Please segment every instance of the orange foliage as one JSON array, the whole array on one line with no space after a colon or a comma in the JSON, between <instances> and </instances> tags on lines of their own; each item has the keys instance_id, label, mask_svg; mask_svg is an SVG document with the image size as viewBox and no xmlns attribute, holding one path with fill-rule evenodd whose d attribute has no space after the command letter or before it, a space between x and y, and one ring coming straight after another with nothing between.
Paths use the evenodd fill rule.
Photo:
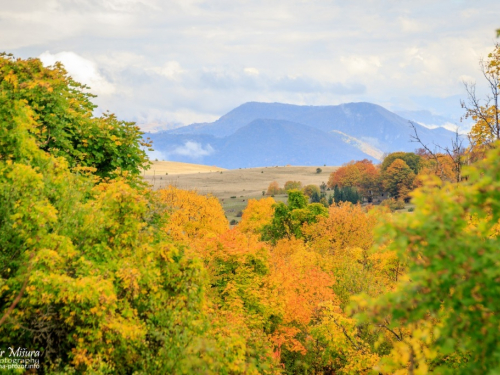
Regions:
<instances>
[{"instance_id":1,"label":"orange foliage","mask_svg":"<svg viewBox=\"0 0 500 375\"><path fill-rule=\"evenodd\" d=\"M355 162L350 162L341 167L334 172L331 173L327 184L328 188L334 188L335 186L344 187L351 187L356 186L360 183L361 177L361 172Z\"/></svg>"},{"instance_id":2,"label":"orange foliage","mask_svg":"<svg viewBox=\"0 0 500 375\"><path fill-rule=\"evenodd\" d=\"M380 176L379 169L370 161L366 159L360 161L348 163L331 173L327 185L328 187L333 188L336 186L341 187L356 187L362 195L367 198L376 195L380 189Z\"/></svg>"},{"instance_id":3,"label":"orange foliage","mask_svg":"<svg viewBox=\"0 0 500 375\"><path fill-rule=\"evenodd\" d=\"M257 234L262 227L266 225L271 223L273 217L274 211L273 205L277 202L272 198L271 197L258 200L254 199L250 199L247 206L243 212L242 219L238 226L240 231L244 233L252 233Z\"/></svg>"},{"instance_id":4,"label":"orange foliage","mask_svg":"<svg viewBox=\"0 0 500 375\"><path fill-rule=\"evenodd\" d=\"M301 337L308 337L309 325L319 310L321 303L329 301L338 301L332 289L334 278L328 270L328 263L323 255L309 250L300 239L283 239L278 242L272 252L272 261L270 278L278 299L275 303L279 304L282 317L282 323L270 338L280 351L283 346L288 350L306 353L305 342L299 340L297 334L302 333Z\"/></svg>"},{"instance_id":5,"label":"orange foliage","mask_svg":"<svg viewBox=\"0 0 500 375\"><path fill-rule=\"evenodd\" d=\"M159 191L160 199L165 205L170 215L168 222L163 229L171 235L173 239L186 242L191 239L202 239L206 237L213 237L224 232L228 227L228 223L223 210L217 198L209 195L207 196L199 195L195 191L183 190L170 186Z\"/></svg>"},{"instance_id":6,"label":"orange foliage","mask_svg":"<svg viewBox=\"0 0 500 375\"><path fill-rule=\"evenodd\" d=\"M329 217L319 217L317 222L309 225L305 225L303 230L304 234L310 241L312 248L321 253L334 253L340 250L348 248L357 247L366 250L373 244L373 230L377 221L377 217L369 212L367 212L359 205L354 205L348 202L342 202L338 205L333 205L329 207Z\"/></svg>"},{"instance_id":7,"label":"orange foliage","mask_svg":"<svg viewBox=\"0 0 500 375\"><path fill-rule=\"evenodd\" d=\"M415 183L416 187L422 186L422 180L426 178L422 176L433 175L438 176L441 180L453 182L456 181L456 175L454 169L454 164L451 156L446 154L440 153L435 153L435 157L424 151L417 154L422 157L422 166L416 178ZM437 157L438 163L436 160Z\"/></svg>"},{"instance_id":8,"label":"orange foliage","mask_svg":"<svg viewBox=\"0 0 500 375\"><path fill-rule=\"evenodd\" d=\"M275 181L274 181L270 183L267 190L267 195L274 195L282 193L278 183Z\"/></svg>"}]
</instances>

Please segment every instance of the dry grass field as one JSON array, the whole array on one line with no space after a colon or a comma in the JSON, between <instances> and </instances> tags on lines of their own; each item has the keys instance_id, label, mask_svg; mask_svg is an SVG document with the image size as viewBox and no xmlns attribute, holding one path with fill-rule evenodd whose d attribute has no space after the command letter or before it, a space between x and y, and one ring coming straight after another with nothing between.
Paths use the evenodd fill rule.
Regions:
<instances>
[{"instance_id":1,"label":"dry grass field","mask_svg":"<svg viewBox=\"0 0 500 375\"><path fill-rule=\"evenodd\" d=\"M209 172L222 171L227 169L211 166L196 164L185 163L170 161L155 161L150 169L144 172L145 176L165 176L167 172L169 174L167 175L178 174L209 173Z\"/></svg>"},{"instance_id":2,"label":"dry grass field","mask_svg":"<svg viewBox=\"0 0 500 375\"><path fill-rule=\"evenodd\" d=\"M322 169L322 173L316 173L317 166L286 166L254 168L227 170L213 166L208 166L175 162L160 161L153 163L153 167L144 174L144 178L156 189L162 188L171 185L184 189L195 190L202 194L212 194L220 199L229 220L236 219L237 213L245 208L248 200L254 198L259 199L272 181L277 181L281 188L288 180L301 181L303 185L313 184L319 186L322 182L326 183L331 172L339 168L332 166L318 166ZM285 201L287 196L275 196L276 200Z\"/></svg>"},{"instance_id":3,"label":"dry grass field","mask_svg":"<svg viewBox=\"0 0 500 375\"><path fill-rule=\"evenodd\" d=\"M145 173L144 178L156 189L172 185L185 189L196 190L201 194L212 194L222 199L234 196L246 198L261 195L272 181L277 181L279 185L283 186L285 182L290 180L301 181L303 185L312 184L319 185L323 182L327 182L330 173L337 169L337 167L327 166L320 166L322 173L316 173L316 167L294 166L288 166L253 168L230 170L226 170L218 167L174 162L154 162L152 168Z\"/></svg>"}]
</instances>

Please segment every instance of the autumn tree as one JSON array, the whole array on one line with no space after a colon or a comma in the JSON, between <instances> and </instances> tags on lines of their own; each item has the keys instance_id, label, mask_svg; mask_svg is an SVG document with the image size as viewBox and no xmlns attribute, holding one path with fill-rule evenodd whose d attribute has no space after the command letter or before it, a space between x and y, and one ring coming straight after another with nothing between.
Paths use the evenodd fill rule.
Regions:
<instances>
[{"instance_id":1,"label":"autumn tree","mask_svg":"<svg viewBox=\"0 0 500 375\"><path fill-rule=\"evenodd\" d=\"M306 185L303 189L303 193L310 198L312 197L315 192L318 196L320 193L320 188L316 185L309 184L311 185Z\"/></svg>"},{"instance_id":2,"label":"autumn tree","mask_svg":"<svg viewBox=\"0 0 500 375\"><path fill-rule=\"evenodd\" d=\"M328 181L327 186L332 189L336 186L343 187L351 187L356 186L360 183L361 177L361 172L355 162L350 162L337 169L337 170L331 173Z\"/></svg>"},{"instance_id":3,"label":"autumn tree","mask_svg":"<svg viewBox=\"0 0 500 375\"><path fill-rule=\"evenodd\" d=\"M213 315L211 334L219 339L220 348L229 359L227 367L220 369L227 374L237 373L242 374L278 374L277 369L274 365L272 341L268 340L268 335L272 333L281 314L277 306L270 283L270 253L268 245L259 241L257 236L250 234L244 234L236 227L207 241L205 246L199 250L208 273L211 286L209 293Z\"/></svg>"},{"instance_id":4,"label":"autumn tree","mask_svg":"<svg viewBox=\"0 0 500 375\"><path fill-rule=\"evenodd\" d=\"M491 93L483 103L477 96L475 90L475 84L469 83L465 84L468 95L468 102L462 102L462 106L467 110L465 118L470 118L475 122L469 134L471 142L483 148L489 148L493 145L495 141L500 140L500 110L499 103L500 81L500 46L498 43L493 52L491 52L486 60L481 60L480 64L482 72L488 84Z\"/></svg>"},{"instance_id":5,"label":"autumn tree","mask_svg":"<svg viewBox=\"0 0 500 375\"><path fill-rule=\"evenodd\" d=\"M238 226L241 232L246 233L260 234L264 226L269 225L273 218L275 201L272 197L260 199L261 200L251 199L249 200L247 206L243 211L242 219Z\"/></svg>"},{"instance_id":6,"label":"autumn tree","mask_svg":"<svg viewBox=\"0 0 500 375\"><path fill-rule=\"evenodd\" d=\"M216 197L209 195L206 196L200 195L193 191L179 189L173 186L170 186L159 191L160 200L165 205L166 213L170 216L168 222L163 228L171 237L178 241L182 241L187 243L191 240L201 240L207 237L213 237L224 232L228 229L228 223L221 205Z\"/></svg>"},{"instance_id":7,"label":"autumn tree","mask_svg":"<svg viewBox=\"0 0 500 375\"><path fill-rule=\"evenodd\" d=\"M276 302L281 319L277 323L276 328L272 334L271 339L275 347L275 355L284 365L286 373L295 373L309 369L313 366L317 353L311 339L311 331L323 303L331 302L337 304L338 300L332 289L335 281L329 267L332 263L329 255L310 251L301 240L294 238L279 240L273 248L270 278L270 282L274 290L280 297Z\"/></svg>"},{"instance_id":8,"label":"autumn tree","mask_svg":"<svg viewBox=\"0 0 500 375\"><path fill-rule=\"evenodd\" d=\"M266 194L269 195L275 195L280 194L282 190L279 186L278 182L274 181L269 184Z\"/></svg>"},{"instance_id":9,"label":"autumn tree","mask_svg":"<svg viewBox=\"0 0 500 375\"><path fill-rule=\"evenodd\" d=\"M392 197L404 199L408 199L408 194L412 191L414 186L415 174L411 168L401 159L397 158L382 174L384 189L389 192Z\"/></svg>"},{"instance_id":10,"label":"autumn tree","mask_svg":"<svg viewBox=\"0 0 500 375\"><path fill-rule=\"evenodd\" d=\"M372 202L373 197L379 194L381 189L380 182L380 175L379 170L370 160L365 159L363 160L349 163L341 167L331 174L328 182L328 186L333 189L336 185L339 188L356 188L363 197Z\"/></svg>"},{"instance_id":11,"label":"autumn tree","mask_svg":"<svg viewBox=\"0 0 500 375\"><path fill-rule=\"evenodd\" d=\"M498 283L498 249L500 245L500 170L499 165L500 147L489 151L485 160L478 163L466 171L468 178L460 184L444 183L436 178L429 178L422 187L412 194L416 208L413 215L400 215L391 223L387 223L382 234L391 243L390 248L398 253L400 258L408 262L409 274L394 291L379 297L371 312L376 322L390 321L389 327L397 336L391 354L378 366L382 373L405 373L410 368L417 373L492 374L500 367L499 354L500 344L498 302L500 290Z\"/></svg>"},{"instance_id":12,"label":"autumn tree","mask_svg":"<svg viewBox=\"0 0 500 375\"><path fill-rule=\"evenodd\" d=\"M0 158L4 160L10 159L17 160L12 141L19 129L13 122L31 121L32 125L28 131L35 140L37 147L57 157L64 157L71 167L91 167L96 169L96 174L102 177L109 177L118 171L128 171L129 175L139 175L141 170L149 165L145 151L150 145L142 140L142 131L133 123L118 120L114 114L105 114L100 117L94 117L93 112L96 107L91 100L95 96L86 91L87 87L73 80L66 72L60 62L49 68L43 66L39 59L16 59L11 55L3 53L0 57L0 106L3 125L0 129ZM25 117L17 117L23 112Z\"/></svg>"},{"instance_id":13,"label":"autumn tree","mask_svg":"<svg viewBox=\"0 0 500 375\"><path fill-rule=\"evenodd\" d=\"M395 160L399 159L405 162L407 166L411 169L414 174L417 175L421 168L421 156L416 154L412 152L395 152L387 155L382 162L380 166L381 173L385 172L389 167Z\"/></svg>"},{"instance_id":14,"label":"autumn tree","mask_svg":"<svg viewBox=\"0 0 500 375\"><path fill-rule=\"evenodd\" d=\"M292 180L285 182L284 186L284 190L287 192L290 190L301 190L302 188L302 183L299 181L290 181Z\"/></svg>"}]
</instances>

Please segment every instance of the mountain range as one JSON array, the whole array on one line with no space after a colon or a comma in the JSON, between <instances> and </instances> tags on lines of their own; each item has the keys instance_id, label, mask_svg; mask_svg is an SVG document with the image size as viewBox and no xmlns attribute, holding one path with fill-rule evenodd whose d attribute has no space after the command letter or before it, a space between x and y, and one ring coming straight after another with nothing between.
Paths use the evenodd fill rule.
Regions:
<instances>
[{"instance_id":1,"label":"mountain range","mask_svg":"<svg viewBox=\"0 0 500 375\"><path fill-rule=\"evenodd\" d=\"M413 151L421 146L410 139L413 131L408 120L378 105L364 102L343 104L334 106L304 106L276 103L250 102L243 104L211 123L197 123L171 130L144 134L153 141L153 148L166 160L215 165L229 169L279 165L339 165L354 160L366 159L380 161L384 154L396 151ZM433 130L414 122L421 140L429 146L440 145L448 145L455 134L450 131L440 127Z\"/></svg>"}]
</instances>

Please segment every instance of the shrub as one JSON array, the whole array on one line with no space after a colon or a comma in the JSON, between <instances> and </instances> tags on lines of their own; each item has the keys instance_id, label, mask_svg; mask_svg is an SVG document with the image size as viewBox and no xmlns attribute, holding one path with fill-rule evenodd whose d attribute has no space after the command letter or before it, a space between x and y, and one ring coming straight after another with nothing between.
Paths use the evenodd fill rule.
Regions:
<instances>
[{"instance_id":1,"label":"shrub","mask_svg":"<svg viewBox=\"0 0 500 375\"><path fill-rule=\"evenodd\" d=\"M276 194L279 194L281 190L277 182L275 181L274 181L270 183L267 190L267 195L271 195L272 196Z\"/></svg>"},{"instance_id":2,"label":"shrub","mask_svg":"<svg viewBox=\"0 0 500 375\"><path fill-rule=\"evenodd\" d=\"M236 198L236 196L232 196L229 198L234 199Z\"/></svg>"},{"instance_id":3,"label":"shrub","mask_svg":"<svg viewBox=\"0 0 500 375\"><path fill-rule=\"evenodd\" d=\"M380 204L381 206L385 206L389 208L392 211L403 209L404 209L405 205L403 200L397 200L393 198L383 200Z\"/></svg>"},{"instance_id":4,"label":"shrub","mask_svg":"<svg viewBox=\"0 0 500 375\"><path fill-rule=\"evenodd\" d=\"M287 192L290 190L302 190L302 183L299 181L287 181L284 186L284 190Z\"/></svg>"},{"instance_id":5,"label":"shrub","mask_svg":"<svg viewBox=\"0 0 500 375\"><path fill-rule=\"evenodd\" d=\"M318 167L316 170L316 172L317 174L322 173L322 169Z\"/></svg>"},{"instance_id":6,"label":"shrub","mask_svg":"<svg viewBox=\"0 0 500 375\"><path fill-rule=\"evenodd\" d=\"M230 225L234 225L238 224L238 221L235 219L233 219L230 221Z\"/></svg>"},{"instance_id":7,"label":"shrub","mask_svg":"<svg viewBox=\"0 0 500 375\"><path fill-rule=\"evenodd\" d=\"M239 211L236 215L236 217L242 217L243 213L243 211Z\"/></svg>"},{"instance_id":8,"label":"shrub","mask_svg":"<svg viewBox=\"0 0 500 375\"><path fill-rule=\"evenodd\" d=\"M310 198L314 195L312 194L315 193L319 196L320 194L320 189L318 186L314 185L310 184L312 185L308 185L303 188L303 193Z\"/></svg>"}]
</instances>

